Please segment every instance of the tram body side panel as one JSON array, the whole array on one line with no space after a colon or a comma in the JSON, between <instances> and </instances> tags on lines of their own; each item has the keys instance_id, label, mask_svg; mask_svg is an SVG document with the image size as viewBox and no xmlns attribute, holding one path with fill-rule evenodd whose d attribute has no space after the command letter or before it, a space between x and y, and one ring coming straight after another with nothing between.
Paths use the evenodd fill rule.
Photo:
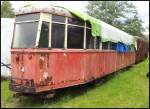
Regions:
<instances>
[{"instance_id":1,"label":"tram body side panel","mask_svg":"<svg viewBox=\"0 0 150 109\"><path fill-rule=\"evenodd\" d=\"M36 62L35 64L36 60L35 62L36 58L35 55L33 53L18 51L20 52L16 51L12 51L14 52L11 52L11 62L12 68L11 73L11 77L17 79L18 82L20 78L20 80L23 79L21 80L27 79L32 80L30 79L36 80L35 75L35 71L36 73L35 68L35 66Z\"/></svg>"},{"instance_id":2,"label":"tram body side panel","mask_svg":"<svg viewBox=\"0 0 150 109\"><path fill-rule=\"evenodd\" d=\"M46 91L48 90L55 89L72 86L86 83L95 79L111 73L120 69L127 66L131 65L135 60L135 55L132 51L132 53L125 53L123 59L122 58L123 54L119 54L116 52L108 52L110 51L104 52L69 52L69 50L63 51L65 52L60 52L50 51L46 52L43 50L42 52L38 52L38 49L37 52L28 51L23 53L19 52L21 58L23 55L23 59L22 61L25 68L25 71L23 77L25 79L33 79L36 86L36 92ZM13 66L12 71L12 75L19 78L22 78L20 74L22 74L22 73L18 71L18 70L21 65L22 64L17 64L15 63L16 59L15 55L19 53L16 52L13 54L12 52L12 64ZM122 67L122 63L126 60L127 60L127 65Z\"/></svg>"},{"instance_id":3,"label":"tram body side panel","mask_svg":"<svg viewBox=\"0 0 150 109\"><path fill-rule=\"evenodd\" d=\"M99 52L95 53L85 52L79 53L81 52L65 52L65 54L62 52L58 53L54 52L50 52L49 55L49 72L52 76L52 81L53 81L51 85L53 89L61 88L75 85L82 84L86 83L97 78L99 78L105 75L112 73L113 71L117 71L116 67L119 66L121 67L119 69L126 67L134 63L135 61L135 54L133 53L125 53L124 59L120 58L118 58L115 56L119 53L113 52L111 52L111 54L112 56L109 55L109 52ZM123 66L122 66L118 64L122 64L122 62L126 63L125 60L127 60L128 64ZM118 61L121 63L117 64L117 62ZM126 56L130 55L130 57L128 57ZM120 56L124 54L120 54ZM113 58L115 57L117 58ZM108 62L109 60L109 64Z\"/></svg>"},{"instance_id":4,"label":"tram body side panel","mask_svg":"<svg viewBox=\"0 0 150 109\"><path fill-rule=\"evenodd\" d=\"M146 58L148 55L148 42L145 41L141 38L137 38L137 48L136 55L135 59L136 57L136 62L139 62Z\"/></svg>"},{"instance_id":5,"label":"tram body side panel","mask_svg":"<svg viewBox=\"0 0 150 109\"><path fill-rule=\"evenodd\" d=\"M67 52L50 52L50 56L49 61L50 62L49 71L52 75L53 81L53 88L58 88L58 87L60 88L68 86L76 85L80 83L78 81L82 82L83 81L85 77L84 72L85 69L84 68L85 61L84 57L84 53Z\"/></svg>"}]
</instances>

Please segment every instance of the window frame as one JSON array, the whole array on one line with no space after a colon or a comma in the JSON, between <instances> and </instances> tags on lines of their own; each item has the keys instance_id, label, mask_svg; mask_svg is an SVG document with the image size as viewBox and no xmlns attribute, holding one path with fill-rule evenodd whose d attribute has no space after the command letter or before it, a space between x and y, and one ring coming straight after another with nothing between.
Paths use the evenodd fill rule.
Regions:
<instances>
[{"instance_id":1,"label":"window frame","mask_svg":"<svg viewBox=\"0 0 150 109\"><path fill-rule=\"evenodd\" d=\"M102 48L103 52L105 50L109 50L108 47L109 49L108 45L109 47L109 42L103 42L102 43ZM103 48L104 44L105 43L107 44L107 49L105 49Z\"/></svg>"},{"instance_id":2,"label":"window frame","mask_svg":"<svg viewBox=\"0 0 150 109\"><path fill-rule=\"evenodd\" d=\"M68 23L68 18L72 18L73 17L64 16L65 18L65 23L61 22L52 21L52 16L57 14L52 14L40 12L36 14L40 14L40 18L37 20L31 20L27 21L15 22L14 24L13 37L11 45L11 49L14 41L14 37L15 33L14 33L16 28L16 24L19 23L25 23L34 22L38 22L38 27L36 37L35 35L36 39L35 46L32 48L36 48L45 49L47 48L40 48L39 46L40 36L42 24L43 21L45 21L49 23L49 29L48 44L48 48L46 49L71 49L73 48L67 48L67 44L68 30L68 26L80 27L84 29L83 38L83 48L78 49L74 48L73 49L80 50L103 50L102 47L102 43L100 40L99 45L99 49L96 48L96 46L97 42L95 40L94 43L94 48L89 48L91 49L86 48L87 42L86 44L87 33L87 29L90 29L91 31L91 27L87 26L87 21L84 21L84 25L83 26L79 25L73 24ZM65 25L65 30L64 35L65 33L64 40L64 47L62 48L52 48L52 23L61 24ZM97 38L93 38L96 39L97 41ZM32 14L31 12L30 14ZM93 37L92 35L91 37Z\"/></svg>"},{"instance_id":3,"label":"window frame","mask_svg":"<svg viewBox=\"0 0 150 109\"><path fill-rule=\"evenodd\" d=\"M36 39L36 41L35 48L46 49L50 48L49 47L49 43L51 39L51 26L49 18L50 20L51 18L51 14L45 13L40 13L40 16L38 28ZM42 26L42 22L44 22L44 21L49 23L49 28L48 41L48 48L41 48L39 47L40 37Z\"/></svg>"},{"instance_id":4,"label":"window frame","mask_svg":"<svg viewBox=\"0 0 150 109\"><path fill-rule=\"evenodd\" d=\"M39 20L33 20L29 21L24 21L18 22L14 22L14 27L12 40L11 44L11 48L16 49L27 49L25 48L20 48L16 47L18 48L13 48L14 40L15 36L16 24L31 23L36 22L38 22L38 26L39 24ZM36 42L35 43L33 48L35 48ZM37 38L36 35L35 37ZM38 29L37 30L38 32Z\"/></svg>"},{"instance_id":5,"label":"window frame","mask_svg":"<svg viewBox=\"0 0 150 109\"><path fill-rule=\"evenodd\" d=\"M64 24L65 26L65 31L64 44L64 48L62 49L73 49L71 48L69 48L67 47L67 43L68 31L68 26L80 27L84 29L83 42L83 48L78 49L78 50L83 49L81 50L86 49L87 49L86 46L86 29L92 29L86 26L86 21L84 21L84 26L77 25L68 23L68 18L72 18L70 17L64 16L65 18L65 23L60 22L52 21L52 16L56 14L51 14L50 24L52 25L52 22L53 23L60 24ZM58 49L56 48L52 48L51 46L51 42L52 44L51 40L49 40L50 41L49 44L50 42L49 47L51 49ZM51 27L50 25L51 29L50 32L52 30L52 26ZM51 38L51 34L50 37L49 39L52 39ZM61 49L63 48L58 48L60 49ZM73 48L74 49L75 49L77 48Z\"/></svg>"}]
</instances>

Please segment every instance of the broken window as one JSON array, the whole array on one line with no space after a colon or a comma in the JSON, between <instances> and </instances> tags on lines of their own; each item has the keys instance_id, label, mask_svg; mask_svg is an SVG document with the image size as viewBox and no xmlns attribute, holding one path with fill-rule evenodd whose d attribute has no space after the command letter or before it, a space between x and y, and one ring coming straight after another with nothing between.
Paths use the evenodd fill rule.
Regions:
<instances>
[{"instance_id":1,"label":"broken window","mask_svg":"<svg viewBox=\"0 0 150 109\"><path fill-rule=\"evenodd\" d=\"M52 27L51 40L52 48L64 48L64 44L65 30L65 25L63 24L52 23Z\"/></svg>"},{"instance_id":2,"label":"broken window","mask_svg":"<svg viewBox=\"0 0 150 109\"><path fill-rule=\"evenodd\" d=\"M49 23L47 22L42 22L42 24L40 36L39 44L39 48L48 48L48 41L49 37L48 39L49 35Z\"/></svg>"},{"instance_id":3,"label":"broken window","mask_svg":"<svg viewBox=\"0 0 150 109\"><path fill-rule=\"evenodd\" d=\"M68 26L68 30L67 43L67 48L71 48L82 49L83 47L83 42L84 32L84 28L80 27L72 26Z\"/></svg>"},{"instance_id":4,"label":"broken window","mask_svg":"<svg viewBox=\"0 0 150 109\"><path fill-rule=\"evenodd\" d=\"M86 48L89 49L94 49L94 38L91 33L91 29L86 29Z\"/></svg>"}]
</instances>

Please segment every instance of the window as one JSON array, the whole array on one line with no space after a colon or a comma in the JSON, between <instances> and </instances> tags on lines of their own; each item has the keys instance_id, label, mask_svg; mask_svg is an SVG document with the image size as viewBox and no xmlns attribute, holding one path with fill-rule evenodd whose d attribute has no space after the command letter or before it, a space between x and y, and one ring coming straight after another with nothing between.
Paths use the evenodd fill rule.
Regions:
<instances>
[{"instance_id":1,"label":"window","mask_svg":"<svg viewBox=\"0 0 150 109\"><path fill-rule=\"evenodd\" d=\"M12 47L15 48L34 48L35 46L37 32L38 26L38 22L31 22L29 23L20 23L15 25L15 29L14 33L15 31L14 35L14 39Z\"/></svg>"},{"instance_id":2,"label":"window","mask_svg":"<svg viewBox=\"0 0 150 109\"><path fill-rule=\"evenodd\" d=\"M108 49L108 43L110 42L102 42L102 49Z\"/></svg>"},{"instance_id":3,"label":"window","mask_svg":"<svg viewBox=\"0 0 150 109\"><path fill-rule=\"evenodd\" d=\"M39 47L42 48L48 48L48 44L49 30L49 23L47 22L42 22L42 24L40 36Z\"/></svg>"},{"instance_id":4,"label":"window","mask_svg":"<svg viewBox=\"0 0 150 109\"><path fill-rule=\"evenodd\" d=\"M53 15L52 17L52 21L57 22L65 23L65 17L63 16Z\"/></svg>"},{"instance_id":5,"label":"window","mask_svg":"<svg viewBox=\"0 0 150 109\"><path fill-rule=\"evenodd\" d=\"M100 43L100 37L96 37L96 49L99 49Z\"/></svg>"},{"instance_id":6,"label":"window","mask_svg":"<svg viewBox=\"0 0 150 109\"><path fill-rule=\"evenodd\" d=\"M32 14L28 14L26 15L27 14L23 15L20 15L16 16L16 17L15 21L18 22L25 21L38 20L40 19L40 13L36 13Z\"/></svg>"},{"instance_id":7,"label":"window","mask_svg":"<svg viewBox=\"0 0 150 109\"><path fill-rule=\"evenodd\" d=\"M52 15L52 28L51 33L52 31L51 36L51 47L54 48L64 48L64 44L65 32L65 24L60 24L60 23L65 23L65 17L63 16L56 15ZM61 22L59 23L55 23L57 22Z\"/></svg>"},{"instance_id":8,"label":"window","mask_svg":"<svg viewBox=\"0 0 150 109\"><path fill-rule=\"evenodd\" d=\"M87 21L86 23L86 27L92 28L91 27L91 26L90 22Z\"/></svg>"},{"instance_id":9,"label":"window","mask_svg":"<svg viewBox=\"0 0 150 109\"><path fill-rule=\"evenodd\" d=\"M65 29L65 25L62 24L52 23L52 31L51 35L52 33L51 40L52 48L64 48L64 43Z\"/></svg>"},{"instance_id":10,"label":"window","mask_svg":"<svg viewBox=\"0 0 150 109\"><path fill-rule=\"evenodd\" d=\"M115 50L116 48L116 43L112 42L110 42L110 48L111 50Z\"/></svg>"},{"instance_id":11,"label":"window","mask_svg":"<svg viewBox=\"0 0 150 109\"><path fill-rule=\"evenodd\" d=\"M94 38L91 33L91 29L86 29L86 48L89 49L94 49Z\"/></svg>"},{"instance_id":12,"label":"window","mask_svg":"<svg viewBox=\"0 0 150 109\"><path fill-rule=\"evenodd\" d=\"M71 24L77 25L84 26L84 21L79 19L72 18L68 18L68 23Z\"/></svg>"},{"instance_id":13,"label":"window","mask_svg":"<svg viewBox=\"0 0 150 109\"><path fill-rule=\"evenodd\" d=\"M80 27L72 26L68 26L68 30L67 43L67 48L71 48L82 49L83 47L83 42L84 32L84 28Z\"/></svg>"},{"instance_id":14,"label":"window","mask_svg":"<svg viewBox=\"0 0 150 109\"><path fill-rule=\"evenodd\" d=\"M129 46L129 51L136 51L135 47L132 45Z\"/></svg>"}]
</instances>

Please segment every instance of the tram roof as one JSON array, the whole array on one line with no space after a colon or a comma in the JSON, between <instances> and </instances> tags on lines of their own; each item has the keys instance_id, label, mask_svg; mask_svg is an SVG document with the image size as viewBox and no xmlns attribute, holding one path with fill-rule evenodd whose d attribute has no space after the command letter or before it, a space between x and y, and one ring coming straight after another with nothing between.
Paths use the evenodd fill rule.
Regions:
<instances>
[{"instance_id":1,"label":"tram roof","mask_svg":"<svg viewBox=\"0 0 150 109\"><path fill-rule=\"evenodd\" d=\"M128 45L134 45L136 48L136 42L135 38L137 37L130 35L127 33L117 28L102 21L91 16L87 14L74 9L69 8L69 7L57 5L51 5L48 7L35 7L31 6L27 7L24 7L17 12L16 15L18 15L30 13L40 12L54 14L64 16L71 17L73 18L75 16L85 21L89 21L91 25L92 30L91 30L93 38L94 37L101 37L102 42L110 41L113 42L120 42L124 43Z\"/></svg>"}]
</instances>

